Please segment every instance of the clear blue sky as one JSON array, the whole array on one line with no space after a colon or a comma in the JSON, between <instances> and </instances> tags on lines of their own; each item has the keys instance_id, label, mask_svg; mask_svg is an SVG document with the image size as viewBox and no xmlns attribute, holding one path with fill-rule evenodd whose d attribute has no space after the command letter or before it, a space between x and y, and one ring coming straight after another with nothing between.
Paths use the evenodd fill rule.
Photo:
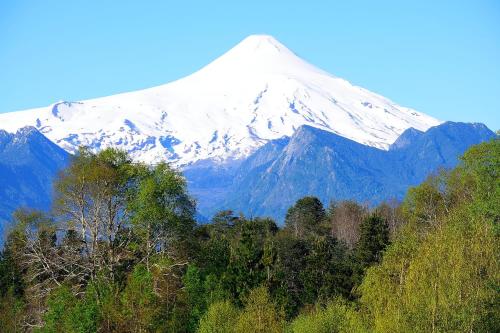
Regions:
<instances>
[{"instance_id":1,"label":"clear blue sky","mask_svg":"<svg viewBox=\"0 0 500 333\"><path fill-rule=\"evenodd\" d=\"M389 98L400 104L411 107L444 120L485 122L492 130L500 129L500 0L412 1L245 1L80 1L72 0L50 1L0 0L0 112L43 106L59 100L78 100L145 88L168 82L191 73L217 57L248 35L257 33L271 34L303 58L327 71Z\"/></svg>"}]
</instances>

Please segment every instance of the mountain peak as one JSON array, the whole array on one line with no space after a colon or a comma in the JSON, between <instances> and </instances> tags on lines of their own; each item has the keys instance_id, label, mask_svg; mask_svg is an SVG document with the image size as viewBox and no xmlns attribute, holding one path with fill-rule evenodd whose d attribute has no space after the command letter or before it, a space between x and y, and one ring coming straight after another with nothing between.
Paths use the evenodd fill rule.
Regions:
<instances>
[{"instance_id":1,"label":"mountain peak","mask_svg":"<svg viewBox=\"0 0 500 333\"><path fill-rule=\"evenodd\" d=\"M270 35L250 35L244 39L232 49L244 49L244 51L252 53L261 52L277 53L286 52L292 53L289 49L272 36Z\"/></svg>"},{"instance_id":2,"label":"mountain peak","mask_svg":"<svg viewBox=\"0 0 500 333\"><path fill-rule=\"evenodd\" d=\"M33 126L25 126L23 127L18 129L16 133L16 136L23 137L35 135L40 135L39 131Z\"/></svg>"},{"instance_id":3,"label":"mountain peak","mask_svg":"<svg viewBox=\"0 0 500 333\"><path fill-rule=\"evenodd\" d=\"M224 54L202 69L199 73L227 73L230 75L260 75L263 73L269 74L270 73L291 74L303 71L310 72L322 72L321 70L308 63L300 58L284 45L272 36L268 35L250 35L244 39Z\"/></svg>"}]
</instances>

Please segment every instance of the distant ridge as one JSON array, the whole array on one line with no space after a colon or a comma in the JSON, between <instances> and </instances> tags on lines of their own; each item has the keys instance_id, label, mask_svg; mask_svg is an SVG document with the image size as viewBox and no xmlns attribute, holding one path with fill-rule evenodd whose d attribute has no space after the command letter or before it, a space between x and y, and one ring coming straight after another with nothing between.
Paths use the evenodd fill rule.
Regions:
<instances>
[{"instance_id":1,"label":"distant ridge","mask_svg":"<svg viewBox=\"0 0 500 333\"><path fill-rule=\"evenodd\" d=\"M332 200L352 199L369 204L376 204L384 200L401 199L408 187L419 183L440 167L453 168L458 162L458 157L471 146L498 137L483 124L472 124L447 122L423 132L409 129L402 134L387 151L364 145L330 132L306 125L299 127L292 137L285 137L270 141L244 160L221 164L208 160L197 162L184 170L190 191L197 200L200 221L206 221L216 210L231 209L251 216L266 215L281 221L288 207L297 199L305 195L318 196L326 205ZM52 183L58 171L68 164L70 155L53 143L32 127L25 127L12 134L0 129L0 231L9 221L14 210L21 207L27 207L45 210L50 208L52 200Z\"/></svg>"},{"instance_id":2,"label":"distant ridge","mask_svg":"<svg viewBox=\"0 0 500 333\"><path fill-rule=\"evenodd\" d=\"M52 183L57 173L69 163L69 154L49 140L33 127L25 127L20 129L15 133L9 133L0 129L0 245L4 227L11 218L11 213L18 208L27 207L37 209L48 209L52 202Z\"/></svg>"},{"instance_id":3,"label":"distant ridge","mask_svg":"<svg viewBox=\"0 0 500 333\"><path fill-rule=\"evenodd\" d=\"M190 185L193 193L199 198L201 213L210 216L216 211L222 209L231 209L252 216L270 216L282 222L287 209L298 199L307 195L318 196L326 205L333 200L354 200L371 205L390 200L401 200L409 187L419 184L429 175L441 168L452 168L458 164L458 159L470 146L493 139L497 135L482 124L472 124L447 122L422 132L409 129L386 151L367 146L326 131L309 126L301 126L292 137L272 141L258 150L246 160L235 170L228 170L231 174L225 177L230 180L222 189L213 184L204 187L194 180ZM196 169L187 171L188 179L195 179ZM204 194L222 192L218 196ZM207 178L216 179L213 175ZM219 179L225 178L219 174Z\"/></svg>"}]
</instances>

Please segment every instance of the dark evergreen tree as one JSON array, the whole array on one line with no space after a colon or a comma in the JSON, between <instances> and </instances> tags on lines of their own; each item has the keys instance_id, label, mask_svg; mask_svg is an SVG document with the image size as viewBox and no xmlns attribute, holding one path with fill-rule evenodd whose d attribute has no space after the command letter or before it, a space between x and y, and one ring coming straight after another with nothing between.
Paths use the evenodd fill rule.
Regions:
<instances>
[{"instance_id":1,"label":"dark evergreen tree","mask_svg":"<svg viewBox=\"0 0 500 333\"><path fill-rule=\"evenodd\" d=\"M237 234L235 236L230 263L228 268L228 272L225 276L226 283L234 298L242 304L245 298L251 290L257 287L264 281L266 277L263 260L264 248L265 240L267 236L272 234L277 228L275 223L267 219L256 219L242 222L239 226Z\"/></svg>"},{"instance_id":2,"label":"dark evergreen tree","mask_svg":"<svg viewBox=\"0 0 500 333\"><path fill-rule=\"evenodd\" d=\"M16 247L14 243L14 239L10 236L9 238L4 246L4 249L0 253L0 297L5 296L9 290L12 292L15 297L22 297L24 293L23 271L19 264L16 260Z\"/></svg>"},{"instance_id":3,"label":"dark evergreen tree","mask_svg":"<svg viewBox=\"0 0 500 333\"><path fill-rule=\"evenodd\" d=\"M280 232L275 239L275 244L276 258L272 269L270 282L268 281L269 288L271 295L278 305L284 309L288 319L297 314L304 303L303 294L304 288L301 276L302 270L306 267L307 257L310 251L308 242L304 239L296 238L285 232Z\"/></svg>"},{"instance_id":4,"label":"dark evergreen tree","mask_svg":"<svg viewBox=\"0 0 500 333\"><path fill-rule=\"evenodd\" d=\"M331 237L327 236L325 237L316 237L310 241L310 250L306 258L306 265L301 274L301 280L303 281L304 289L303 302L313 304L317 301L325 302L335 296L341 296L348 297L352 287L351 278L352 272L346 247Z\"/></svg>"},{"instance_id":5,"label":"dark evergreen tree","mask_svg":"<svg viewBox=\"0 0 500 333\"><path fill-rule=\"evenodd\" d=\"M321 225L325 218L326 214L323 205L319 199L315 197L308 196L300 199L287 211L285 222L286 228L292 232L295 237L305 237L309 235L317 233L320 231Z\"/></svg>"},{"instance_id":6,"label":"dark evergreen tree","mask_svg":"<svg viewBox=\"0 0 500 333\"><path fill-rule=\"evenodd\" d=\"M389 245L389 229L386 220L377 215L370 215L363 220L360 227L360 238L354 251L355 266L354 269L354 280L356 283L360 283L363 275L366 268L380 261L384 250Z\"/></svg>"}]
</instances>

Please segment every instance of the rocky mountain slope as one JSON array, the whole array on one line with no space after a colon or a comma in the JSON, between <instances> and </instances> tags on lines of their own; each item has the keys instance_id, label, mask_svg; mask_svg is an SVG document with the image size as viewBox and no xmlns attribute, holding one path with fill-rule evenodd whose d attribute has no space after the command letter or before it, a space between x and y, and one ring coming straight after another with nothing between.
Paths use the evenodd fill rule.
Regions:
<instances>
[{"instance_id":1,"label":"rocky mountain slope","mask_svg":"<svg viewBox=\"0 0 500 333\"><path fill-rule=\"evenodd\" d=\"M408 188L421 182L430 174L441 168L453 168L458 162L458 157L470 146L492 139L497 136L484 125L447 122L422 132L411 129L406 130L387 151L367 146L326 131L309 126L301 126L291 138L285 138L271 141L258 150L234 170L220 171L218 178L229 182L206 184L198 182L195 177L191 177L191 188L201 203L208 203L207 206L200 205L201 213L209 216L219 209L232 209L253 216L267 215L282 221L287 209L298 199L307 195L318 196L326 205L332 200L352 199L371 205L392 199L401 200ZM216 192L222 193L217 196L209 195ZM190 170L187 175L193 174L196 170ZM218 179L212 175L210 179Z\"/></svg>"},{"instance_id":2,"label":"rocky mountain slope","mask_svg":"<svg viewBox=\"0 0 500 333\"><path fill-rule=\"evenodd\" d=\"M16 208L27 207L41 209L49 209L52 199L52 182L59 170L66 166L69 161L70 155L52 142L32 127L20 128L16 133L9 133L0 129L0 233L11 218L11 214Z\"/></svg>"}]
</instances>

